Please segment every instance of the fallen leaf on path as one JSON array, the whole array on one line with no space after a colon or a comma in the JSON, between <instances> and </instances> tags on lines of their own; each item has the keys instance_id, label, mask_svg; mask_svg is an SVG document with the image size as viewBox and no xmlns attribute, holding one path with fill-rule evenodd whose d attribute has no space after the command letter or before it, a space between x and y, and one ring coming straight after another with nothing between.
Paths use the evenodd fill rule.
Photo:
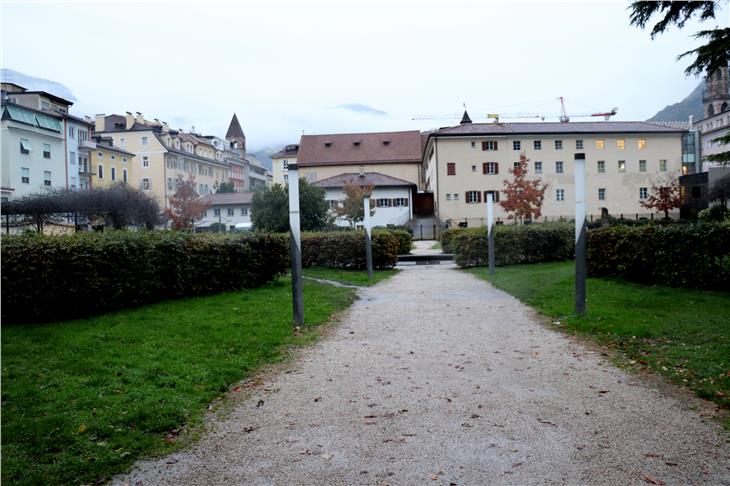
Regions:
<instances>
[{"instance_id":1,"label":"fallen leaf on path","mask_svg":"<svg viewBox=\"0 0 730 486\"><path fill-rule=\"evenodd\" d=\"M642 479L648 483L660 486L663 486L667 484L663 481L646 474L642 476Z\"/></svg>"},{"instance_id":2,"label":"fallen leaf on path","mask_svg":"<svg viewBox=\"0 0 730 486\"><path fill-rule=\"evenodd\" d=\"M435 474L431 474L430 477L431 480L435 480L434 481L439 479L439 476Z\"/></svg>"},{"instance_id":3,"label":"fallen leaf on path","mask_svg":"<svg viewBox=\"0 0 730 486\"><path fill-rule=\"evenodd\" d=\"M661 457L658 454L654 453L647 453L643 455L648 458L656 458Z\"/></svg>"},{"instance_id":4,"label":"fallen leaf on path","mask_svg":"<svg viewBox=\"0 0 730 486\"><path fill-rule=\"evenodd\" d=\"M523 465L525 463L523 462L517 462L511 465L513 466L511 467L515 468Z\"/></svg>"},{"instance_id":5,"label":"fallen leaf on path","mask_svg":"<svg viewBox=\"0 0 730 486\"><path fill-rule=\"evenodd\" d=\"M333 456L334 455L330 454L324 453L326 454L322 454L321 457L326 460L330 460Z\"/></svg>"},{"instance_id":6,"label":"fallen leaf on path","mask_svg":"<svg viewBox=\"0 0 730 486\"><path fill-rule=\"evenodd\" d=\"M538 422L549 425L554 426L556 426L556 424L547 420L545 420L541 418L537 418Z\"/></svg>"},{"instance_id":7,"label":"fallen leaf on path","mask_svg":"<svg viewBox=\"0 0 730 486\"><path fill-rule=\"evenodd\" d=\"M237 393L241 391L241 388L242 387L238 386L233 389L234 390L232 391Z\"/></svg>"},{"instance_id":8,"label":"fallen leaf on path","mask_svg":"<svg viewBox=\"0 0 730 486\"><path fill-rule=\"evenodd\" d=\"M257 427L252 426L248 426L243 429L243 430L245 433L249 433L255 431Z\"/></svg>"}]
</instances>

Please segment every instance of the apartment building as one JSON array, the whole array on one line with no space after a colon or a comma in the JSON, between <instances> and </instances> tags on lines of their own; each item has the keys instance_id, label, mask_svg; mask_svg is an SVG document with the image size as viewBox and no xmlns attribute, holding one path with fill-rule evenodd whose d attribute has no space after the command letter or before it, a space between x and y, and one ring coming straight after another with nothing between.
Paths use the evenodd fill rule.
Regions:
<instances>
[{"instance_id":1,"label":"apartment building","mask_svg":"<svg viewBox=\"0 0 730 486\"><path fill-rule=\"evenodd\" d=\"M134 154L134 161L129 172L129 184L156 197L163 207L169 206L169 197L175 193L177 176L182 176L184 180L190 175L194 176L199 195L211 194L219 184L228 181L229 167L224 158L224 150L218 147L209 139L196 133L188 133L181 129L175 130L170 128L166 122L157 120L146 120L142 114L137 112L135 117L128 111L125 115L97 115L95 121L95 134L111 138L113 146Z\"/></svg>"},{"instance_id":2,"label":"apartment building","mask_svg":"<svg viewBox=\"0 0 730 486\"><path fill-rule=\"evenodd\" d=\"M282 150L276 153L271 156L272 164L272 183L277 184L284 185L288 183L288 168L289 164L296 164L298 155L299 145L297 144L291 144L285 146Z\"/></svg>"},{"instance_id":3,"label":"apartment building","mask_svg":"<svg viewBox=\"0 0 730 486\"><path fill-rule=\"evenodd\" d=\"M574 153L584 153L586 158L587 214L598 216L604 207L613 215L647 215L651 212L640 205L648 196L653 183L663 177L678 177L685 171L694 170L694 165L683 167L683 137L687 130L641 122L478 123L472 123L466 113L460 125L430 132L424 152L425 188L434 194L434 212L442 222L472 226L485 225L487 195L492 193L496 202L503 198L504 180L512 178L509 171L523 154L528 158L528 177L540 179L547 184L541 213L549 219L563 217L570 218L574 211ZM504 221L508 216L497 203L494 216Z\"/></svg>"},{"instance_id":4,"label":"apartment building","mask_svg":"<svg viewBox=\"0 0 730 486\"><path fill-rule=\"evenodd\" d=\"M207 228L216 223L220 224L219 231L224 228L228 231L241 231L250 230L252 226L251 221L251 214L250 210L252 197L252 192L236 192L232 193L221 193L209 194L203 197L202 201L210 205L205 214L200 220L196 222L196 228Z\"/></svg>"},{"instance_id":5,"label":"apartment building","mask_svg":"<svg viewBox=\"0 0 730 486\"><path fill-rule=\"evenodd\" d=\"M95 147L90 153L90 161L91 187L95 188L102 187L107 187L119 183L129 183L132 179L132 172L135 167L135 154L115 146L111 137L107 137L100 135L94 135L91 140Z\"/></svg>"},{"instance_id":6,"label":"apartment building","mask_svg":"<svg viewBox=\"0 0 730 486\"><path fill-rule=\"evenodd\" d=\"M19 115L27 110L37 113L36 122L42 130L57 129L55 121L44 122L43 119L56 120L61 123L60 132L63 142L63 148L59 150L51 150L51 158L57 162L63 159L64 167L60 169L56 164L48 171L42 170L44 178L32 177L37 180L42 180L44 187L49 187L46 183L45 172L51 172L50 187L75 190L88 188L89 181L88 174L81 173L80 169L88 164L90 149L94 146L89 141L92 126L89 120L76 117L68 113L73 102L44 91L30 91L21 86L11 83L2 83L2 93L3 105L14 106L11 110ZM11 172L31 168L23 166L18 167L14 165L12 160L3 159ZM53 146L53 142L46 142L40 141L38 146L43 148L44 144ZM21 190L20 192L6 191L8 194L13 193L17 196L28 191ZM48 155L49 150L43 150L44 158ZM13 119L12 115L8 113L8 119ZM29 122L31 117L25 117ZM63 180L59 181L61 175Z\"/></svg>"}]
</instances>

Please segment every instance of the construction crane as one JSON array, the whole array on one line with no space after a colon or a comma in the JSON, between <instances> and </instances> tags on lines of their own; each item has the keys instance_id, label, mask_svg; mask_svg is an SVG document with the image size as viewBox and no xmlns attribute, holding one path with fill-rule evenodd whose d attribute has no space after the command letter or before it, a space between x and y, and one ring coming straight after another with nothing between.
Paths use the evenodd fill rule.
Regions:
<instances>
[{"instance_id":1,"label":"construction crane","mask_svg":"<svg viewBox=\"0 0 730 486\"><path fill-rule=\"evenodd\" d=\"M498 123L502 119L526 119L533 118L543 120L556 118L561 122L565 123L569 122L571 118L602 117L607 121L613 116L617 114L618 109L617 106L606 112L594 113L585 113L568 115L565 106L565 99L561 96L556 99L560 101L561 107L561 113L488 113L486 118L491 119ZM463 115L456 113L451 114L433 115L414 115L411 120L449 120L458 119Z\"/></svg>"}]
</instances>

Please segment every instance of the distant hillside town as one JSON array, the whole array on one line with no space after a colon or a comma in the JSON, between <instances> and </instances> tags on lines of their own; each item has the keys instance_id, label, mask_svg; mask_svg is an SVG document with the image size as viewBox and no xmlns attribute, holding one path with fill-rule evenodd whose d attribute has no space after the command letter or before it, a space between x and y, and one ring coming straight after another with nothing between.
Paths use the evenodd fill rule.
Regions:
<instances>
[{"instance_id":1,"label":"distant hillside town","mask_svg":"<svg viewBox=\"0 0 730 486\"><path fill-rule=\"evenodd\" d=\"M163 209L168 207L181 179L194 176L197 195L210 203L210 209L195 226L202 228L225 221L226 228L250 227L252 192L276 184L287 185L289 164L297 164L300 176L325 191L327 201L333 209L345 199L343 188L349 181L373 188L376 225L477 226L485 225L485 203L490 194L498 202L503 196L503 186L511 168L525 156L529 176L547 184L541 215L547 220L567 218L572 214L574 153L584 153L587 161L587 211L596 218L605 213L639 218L649 216L643 204L657 178L684 176L683 193L687 215L702 208L703 197L716 169L703 161L706 156L722 151L715 140L730 131L728 68L708 76L702 96L704 118L668 121L603 121L511 122L473 123L466 109L459 124L430 131L409 131L305 135L271 156L272 172L246 150L246 136L235 112L224 135L203 133L172 127L163 120L146 118L141 112L84 116L72 114L73 101L42 90L32 90L13 82L2 82L2 202L6 202L51 189L81 191L123 183L153 196ZM497 205L495 216L504 220L507 215Z\"/></svg>"}]
</instances>

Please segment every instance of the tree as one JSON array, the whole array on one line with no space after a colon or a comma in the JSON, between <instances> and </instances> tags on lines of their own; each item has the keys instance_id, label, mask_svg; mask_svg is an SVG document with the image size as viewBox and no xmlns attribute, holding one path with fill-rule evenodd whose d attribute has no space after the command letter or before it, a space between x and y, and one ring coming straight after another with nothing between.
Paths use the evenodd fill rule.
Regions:
<instances>
[{"instance_id":1,"label":"tree","mask_svg":"<svg viewBox=\"0 0 730 486\"><path fill-rule=\"evenodd\" d=\"M728 201L730 201L730 174L729 174L715 181L710 189L708 197L710 201L719 201L722 206L727 209L728 207Z\"/></svg>"},{"instance_id":2,"label":"tree","mask_svg":"<svg viewBox=\"0 0 730 486\"><path fill-rule=\"evenodd\" d=\"M235 190L234 183L231 181L227 182L223 182L217 185L216 190L217 193L232 193L236 192Z\"/></svg>"},{"instance_id":3,"label":"tree","mask_svg":"<svg viewBox=\"0 0 730 486\"><path fill-rule=\"evenodd\" d=\"M289 206L288 187L283 187L277 183L270 188L259 189L254 194L251 205L251 217L254 229L263 231L282 232L289 231ZM299 179L300 226L303 231L317 231L325 229L331 225L331 219L328 214L328 206L325 200L325 190L312 185L304 179Z\"/></svg>"},{"instance_id":4,"label":"tree","mask_svg":"<svg viewBox=\"0 0 730 486\"><path fill-rule=\"evenodd\" d=\"M525 155L521 153L519 163L508 171L513 177L512 181L506 180L503 181L505 198L498 203L507 213L511 213L509 219L514 218L515 222L519 219L538 219L541 215L541 209L545 192L548 186L547 184L543 184L539 178L530 180L526 179L528 160Z\"/></svg>"},{"instance_id":5,"label":"tree","mask_svg":"<svg viewBox=\"0 0 730 486\"><path fill-rule=\"evenodd\" d=\"M356 223L364 219L364 210L363 199L372 194L373 186L369 185L362 186L353 180L345 183L343 187L346 197L342 204L336 207L335 212L338 216L346 219L353 228Z\"/></svg>"},{"instance_id":6,"label":"tree","mask_svg":"<svg viewBox=\"0 0 730 486\"><path fill-rule=\"evenodd\" d=\"M678 177L671 174L655 182L652 186L651 191L646 200L640 202L641 206L654 210L657 212L664 211L665 219L669 219L669 211L680 207L682 202Z\"/></svg>"},{"instance_id":7,"label":"tree","mask_svg":"<svg viewBox=\"0 0 730 486\"><path fill-rule=\"evenodd\" d=\"M700 22L715 18L717 2L713 1L634 1L631 5L630 25L644 29L652 17L656 14L664 16L652 27L651 38L663 33L673 24L682 29L687 21L698 13ZM711 30L704 30L693 35L697 39L706 39L706 43L697 48L679 55L677 59L695 55L694 61L684 70L687 75L698 75L703 74L710 75L720 68L726 67L730 61L730 28L718 28Z\"/></svg>"},{"instance_id":8,"label":"tree","mask_svg":"<svg viewBox=\"0 0 730 486\"><path fill-rule=\"evenodd\" d=\"M169 202L170 207L165 209L164 213L171 221L173 230L190 230L194 228L195 220L201 218L205 213L209 205L201 199L195 189L195 177L189 173L187 180L183 179L182 175L178 174L176 181L176 185L177 189L174 195L170 197Z\"/></svg>"}]
</instances>

